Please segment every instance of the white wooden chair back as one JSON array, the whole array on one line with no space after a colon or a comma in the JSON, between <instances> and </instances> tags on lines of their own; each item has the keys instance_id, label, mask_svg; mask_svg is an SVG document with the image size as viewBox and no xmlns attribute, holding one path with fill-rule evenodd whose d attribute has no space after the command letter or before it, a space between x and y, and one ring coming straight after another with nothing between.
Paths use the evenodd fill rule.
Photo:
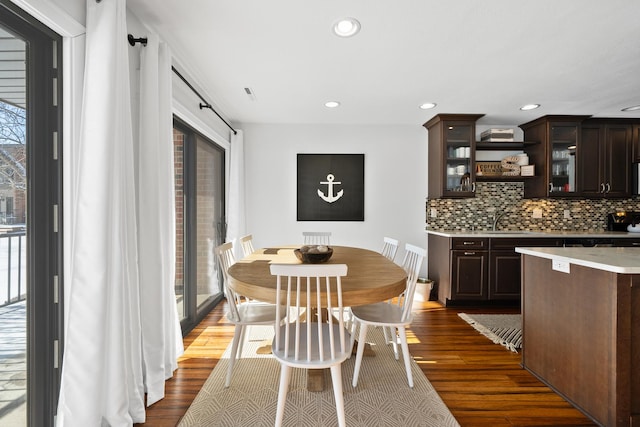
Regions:
<instances>
[{"instance_id":1,"label":"white wooden chair back","mask_svg":"<svg viewBox=\"0 0 640 427\"><path fill-rule=\"evenodd\" d=\"M239 296L228 287L228 275L227 270L236 262L233 250L233 242L227 242L215 248L214 251L224 278L224 291L229 307L229 311L228 315L230 316L232 321L239 321L240 318L237 306L241 301Z\"/></svg>"},{"instance_id":2,"label":"white wooden chair back","mask_svg":"<svg viewBox=\"0 0 640 427\"><path fill-rule=\"evenodd\" d=\"M308 231L302 233L303 235L305 245L323 245L330 246L330 242L331 232L314 232Z\"/></svg>"},{"instance_id":3,"label":"white wooden chair back","mask_svg":"<svg viewBox=\"0 0 640 427\"><path fill-rule=\"evenodd\" d=\"M393 262L397 252L399 241L395 239L387 237L384 237L383 242L383 246L381 252L381 254Z\"/></svg>"},{"instance_id":4,"label":"white wooden chair back","mask_svg":"<svg viewBox=\"0 0 640 427\"><path fill-rule=\"evenodd\" d=\"M285 323L276 331L273 348L276 358L288 361L299 367L315 368L328 367L347 358L350 352L350 336L345 327L342 316L334 317L329 315L327 321L323 321L321 308L326 308L328 313L343 311L341 277L347 276L347 264L274 264L270 266L271 274L276 275L277 299L283 306L277 310L276 317L280 315L279 310L286 310ZM316 318L300 319L302 313Z\"/></svg>"},{"instance_id":5,"label":"white wooden chair back","mask_svg":"<svg viewBox=\"0 0 640 427\"><path fill-rule=\"evenodd\" d=\"M243 254L245 257L251 254L255 251L252 241L252 235L250 234L240 238L240 241L243 252Z\"/></svg>"},{"instance_id":6,"label":"white wooden chair back","mask_svg":"<svg viewBox=\"0 0 640 427\"><path fill-rule=\"evenodd\" d=\"M411 314L415 291L420 269L423 261L426 255L426 251L423 249L414 245L406 244L405 247L405 254L402 266L407 273L407 277L405 290L398 300L398 304L402 307L402 316L401 320L404 322L410 318Z\"/></svg>"}]
</instances>

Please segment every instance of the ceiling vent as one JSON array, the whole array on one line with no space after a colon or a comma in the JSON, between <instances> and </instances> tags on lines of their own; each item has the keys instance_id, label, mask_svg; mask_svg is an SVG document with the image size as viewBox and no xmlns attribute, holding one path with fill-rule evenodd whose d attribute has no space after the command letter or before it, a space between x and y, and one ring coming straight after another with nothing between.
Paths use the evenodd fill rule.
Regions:
<instances>
[{"instance_id":1,"label":"ceiling vent","mask_svg":"<svg viewBox=\"0 0 640 427\"><path fill-rule=\"evenodd\" d=\"M244 90L245 92L252 101L255 101L256 99L256 97L252 89L248 87L245 87Z\"/></svg>"}]
</instances>

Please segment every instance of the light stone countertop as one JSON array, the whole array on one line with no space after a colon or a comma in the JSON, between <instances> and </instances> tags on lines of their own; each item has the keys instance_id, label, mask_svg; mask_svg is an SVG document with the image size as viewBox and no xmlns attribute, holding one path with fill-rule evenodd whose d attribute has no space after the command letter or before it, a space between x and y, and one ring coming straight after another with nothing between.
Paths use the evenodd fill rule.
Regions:
<instances>
[{"instance_id":1,"label":"light stone countertop","mask_svg":"<svg viewBox=\"0 0 640 427\"><path fill-rule=\"evenodd\" d=\"M630 274L640 274L640 248L636 247L564 247L526 248L516 247L516 252L523 254L549 259L553 261L554 269L570 269L570 264L574 264L615 273Z\"/></svg>"},{"instance_id":2,"label":"light stone countertop","mask_svg":"<svg viewBox=\"0 0 640 427\"><path fill-rule=\"evenodd\" d=\"M634 232L604 231L529 231L505 230L489 231L491 230L471 231L441 230L426 230L427 234L431 234L446 237L469 237L492 238L633 238L640 239L640 233Z\"/></svg>"}]
</instances>

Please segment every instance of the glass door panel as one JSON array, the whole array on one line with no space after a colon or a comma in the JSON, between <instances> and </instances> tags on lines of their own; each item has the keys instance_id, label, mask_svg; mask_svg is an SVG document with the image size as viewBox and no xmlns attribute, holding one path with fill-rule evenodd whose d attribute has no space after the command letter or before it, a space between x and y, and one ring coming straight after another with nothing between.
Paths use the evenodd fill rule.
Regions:
<instances>
[{"instance_id":1,"label":"glass door panel","mask_svg":"<svg viewBox=\"0 0 640 427\"><path fill-rule=\"evenodd\" d=\"M551 176L551 193L568 193L576 191L576 153L578 128L574 125L553 125L551 128L551 166L550 170Z\"/></svg>"},{"instance_id":2,"label":"glass door panel","mask_svg":"<svg viewBox=\"0 0 640 427\"><path fill-rule=\"evenodd\" d=\"M476 136L472 134L472 126L468 125L445 125L444 130L445 137L444 138L446 153L445 169L446 173L446 191L451 192L468 192L472 191L472 183L471 172L473 169L473 147L472 142Z\"/></svg>"},{"instance_id":3,"label":"glass door panel","mask_svg":"<svg viewBox=\"0 0 640 427\"><path fill-rule=\"evenodd\" d=\"M175 292L179 319L181 322L187 317L185 299L185 214L184 169L184 151L185 133L179 129L174 128L173 134L174 152L174 188L175 192L176 244L175 283Z\"/></svg>"},{"instance_id":4,"label":"glass door panel","mask_svg":"<svg viewBox=\"0 0 640 427\"><path fill-rule=\"evenodd\" d=\"M175 117L173 134L174 148L174 166L176 234L176 269L175 284L176 302L183 334L188 333L223 297L223 279L213 249L224 242L226 234L225 215L224 150L213 142L198 133L179 119Z\"/></svg>"},{"instance_id":5,"label":"glass door panel","mask_svg":"<svg viewBox=\"0 0 640 427\"><path fill-rule=\"evenodd\" d=\"M222 294L222 277L217 267L217 263L213 249L224 242L226 232L224 221L223 201L224 187L220 172L223 168L223 155L221 150L202 138L197 137L196 154L196 220L197 234L196 238L197 252L196 268L197 288L197 306L199 311L212 297Z\"/></svg>"}]
</instances>

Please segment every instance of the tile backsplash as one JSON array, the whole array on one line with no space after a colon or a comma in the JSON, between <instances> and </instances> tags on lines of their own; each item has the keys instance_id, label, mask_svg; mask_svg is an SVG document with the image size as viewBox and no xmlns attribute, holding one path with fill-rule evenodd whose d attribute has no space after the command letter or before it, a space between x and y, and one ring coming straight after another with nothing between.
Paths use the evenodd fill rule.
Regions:
<instances>
[{"instance_id":1,"label":"tile backsplash","mask_svg":"<svg viewBox=\"0 0 640 427\"><path fill-rule=\"evenodd\" d=\"M640 211L640 198L636 197L628 199L524 199L524 183L498 182L482 182L476 184L476 197L461 199L428 199L426 206L427 229L454 231L491 230L494 214L502 215L499 219L496 229L505 230L559 231L597 231L606 229L606 217L608 213L625 210ZM541 213L541 218L534 218L534 209L537 214Z\"/></svg>"}]
</instances>

